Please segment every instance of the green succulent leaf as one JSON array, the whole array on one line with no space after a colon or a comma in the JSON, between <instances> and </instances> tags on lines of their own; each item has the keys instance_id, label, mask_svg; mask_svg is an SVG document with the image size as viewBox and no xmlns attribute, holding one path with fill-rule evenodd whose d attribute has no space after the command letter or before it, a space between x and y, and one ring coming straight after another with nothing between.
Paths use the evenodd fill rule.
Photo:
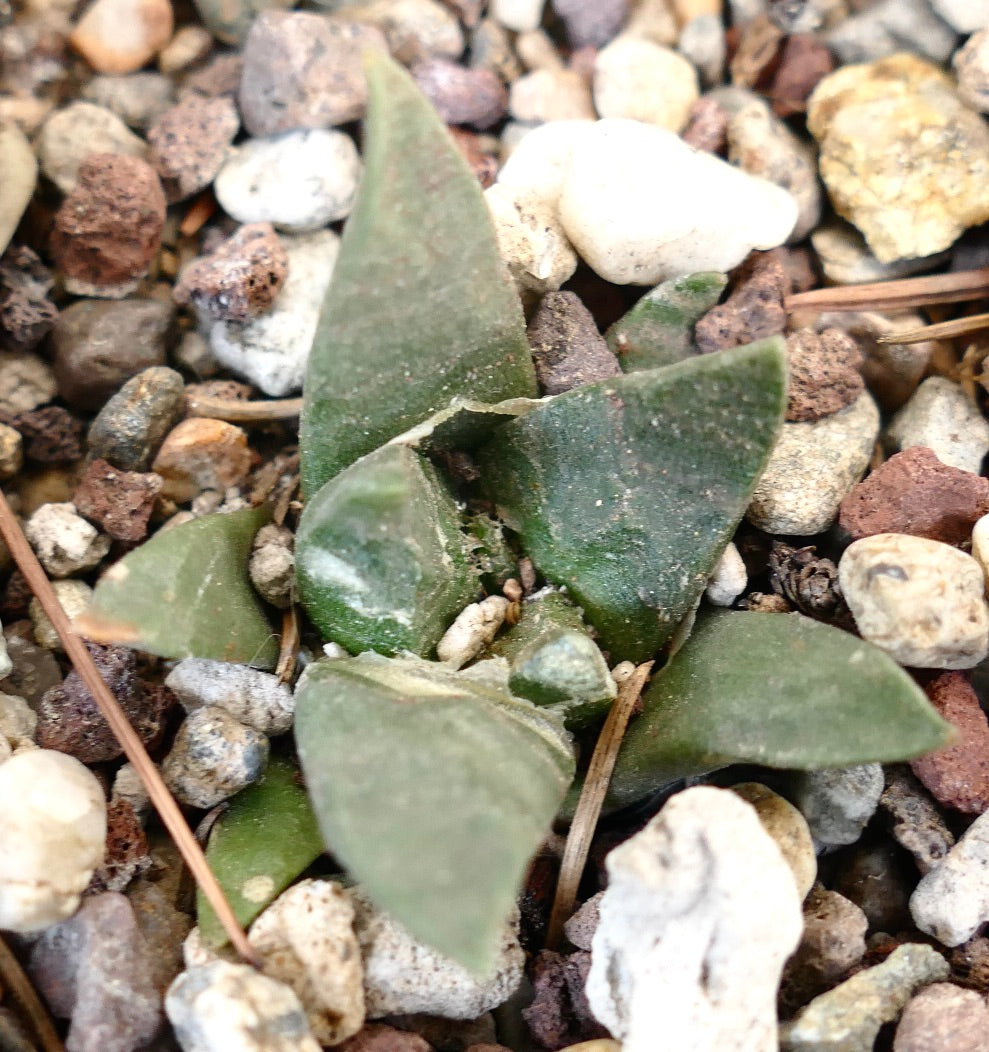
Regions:
<instances>
[{"instance_id":1,"label":"green succulent leaf","mask_svg":"<svg viewBox=\"0 0 989 1052\"><path fill-rule=\"evenodd\" d=\"M357 658L317 663L308 670L297 691L296 742L314 807L329 850L367 890L376 903L426 943L480 974L495 960L503 924L512 907L527 863L543 838L574 774L573 755L560 725L527 702L514 698L487 678L475 679L436 663L366 654Z\"/></svg>"},{"instance_id":2,"label":"green succulent leaf","mask_svg":"<svg viewBox=\"0 0 989 1052\"><path fill-rule=\"evenodd\" d=\"M314 623L329 638L354 653L370 649L391 655L405 650L421 656L429 655L458 612L476 597L479 582L469 539L462 531L457 505L430 462L405 445L386 445L355 463L325 484L307 503L296 536L296 565L300 597Z\"/></svg>"},{"instance_id":3,"label":"green succulent leaf","mask_svg":"<svg viewBox=\"0 0 989 1052\"><path fill-rule=\"evenodd\" d=\"M517 420L505 424L476 454L484 487L508 526L520 534L525 551L550 581L567 587L613 660L646 660L668 640L699 595L744 511L782 423L786 397L785 349L781 337L589 385L549 399Z\"/></svg>"},{"instance_id":4,"label":"green succulent leaf","mask_svg":"<svg viewBox=\"0 0 989 1052\"><path fill-rule=\"evenodd\" d=\"M727 283L727 275L714 272L702 272L668 280L645 294L625 315L610 327L606 334L606 342L618 358L622 369L627 373L669 365L699 353L692 336L695 323L716 304Z\"/></svg>"},{"instance_id":5,"label":"green succulent leaf","mask_svg":"<svg viewBox=\"0 0 989 1052\"><path fill-rule=\"evenodd\" d=\"M206 857L229 901L239 923L245 927L323 853L323 841L306 791L298 780L296 767L286 759L276 758L270 761L261 781L243 790L231 799L227 809L213 825L206 850ZM202 892L197 890L197 921L203 941L210 947L221 947L227 940L226 933Z\"/></svg>"},{"instance_id":6,"label":"green succulent leaf","mask_svg":"<svg viewBox=\"0 0 989 1052\"><path fill-rule=\"evenodd\" d=\"M954 729L939 716L910 676L882 651L850 634L797 614L722 612L700 616L691 636L669 664L656 675L643 698L643 711L629 726L616 762L608 801L614 806L632 802L671 780L744 761L779 768L811 769L849 766L869 762L890 762L913 758L946 745Z\"/></svg>"},{"instance_id":7,"label":"green succulent leaf","mask_svg":"<svg viewBox=\"0 0 989 1052\"><path fill-rule=\"evenodd\" d=\"M253 535L271 518L268 508L256 508L224 514L212 514L159 533L112 566L99 581L91 604L75 622L87 639L127 645L169 658L199 657L271 668L277 660L278 644L262 604L249 579L248 564Z\"/></svg>"},{"instance_id":8,"label":"green succulent leaf","mask_svg":"<svg viewBox=\"0 0 989 1052\"><path fill-rule=\"evenodd\" d=\"M308 496L349 464L448 405L455 396L487 402L537 394L520 301L499 255L492 223L477 182L431 106L405 71L385 56L370 52L366 61L369 95L364 154L365 168L355 208L349 218L309 360L301 422L302 480Z\"/></svg>"}]
</instances>

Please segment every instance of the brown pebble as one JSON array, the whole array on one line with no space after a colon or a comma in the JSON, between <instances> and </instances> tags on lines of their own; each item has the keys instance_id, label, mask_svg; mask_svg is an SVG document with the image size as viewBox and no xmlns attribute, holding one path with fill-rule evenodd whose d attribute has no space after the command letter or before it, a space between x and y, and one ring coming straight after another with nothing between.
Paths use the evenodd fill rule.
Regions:
<instances>
[{"instance_id":1,"label":"brown pebble","mask_svg":"<svg viewBox=\"0 0 989 1052\"><path fill-rule=\"evenodd\" d=\"M527 331L537 377L543 394L553 395L605 378L621 375L621 370L616 357L598 331L593 317L574 292L550 292L544 296L532 317Z\"/></svg>"},{"instance_id":2,"label":"brown pebble","mask_svg":"<svg viewBox=\"0 0 989 1052\"><path fill-rule=\"evenodd\" d=\"M97 72L111 74L133 73L142 68L170 39L173 31L174 19L171 3L167 0L96 0L85 11L70 38L71 44Z\"/></svg>"},{"instance_id":3,"label":"brown pebble","mask_svg":"<svg viewBox=\"0 0 989 1052\"><path fill-rule=\"evenodd\" d=\"M911 762L912 771L942 806L970 815L980 815L989 808L989 723L966 673L950 670L940 675L925 687L925 692L939 714L955 726L959 735L957 744L936 751Z\"/></svg>"},{"instance_id":4,"label":"brown pebble","mask_svg":"<svg viewBox=\"0 0 989 1052\"><path fill-rule=\"evenodd\" d=\"M789 373L788 403L785 420L804 422L814 421L833 414L852 404L864 390L864 382L858 370L863 358L851 337L838 329L827 329L819 334L810 328L803 328L787 337L786 344Z\"/></svg>"},{"instance_id":5,"label":"brown pebble","mask_svg":"<svg viewBox=\"0 0 989 1052\"><path fill-rule=\"evenodd\" d=\"M241 226L233 236L220 244L210 255L197 258L184 268L173 290L174 299L181 304L190 304L217 319L239 321L262 314L269 310L286 277L288 269L288 256L271 223L254 223Z\"/></svg>"},{"instance_id":6,"label":"brown pebble","mask_svg":"<svg viewBox=\"0 0 989 1052\"><path fill-rule=\"evenodd\" d=\"M168 202L180 201L209 186L227 158L229 148L239 128L239 119L235 103L229 96L206 97L190 94L163 113L149 130L147 136L150 147L147 159L159 174Z\"/></svg>"},{"instance_id":7,"label":"brown pebble","mask_svg":"<svg viewBox=\"0 0 989 1052\"><path fill-rule=\"evenodd\" d=\"M432 1052L432 1046L419 1035L382 1024L368 1023L355 1035L335 1047L337 1052Z\"/></svg>"},{"instance_id":8,"label":"brown pebble","mask_svg":"<svg viewBox=\"0 0 989 1052\"><path fill-rule=\"evenodd\" d=\"M760 89L770 82L778 66L784 32L772 22L766 14L760 14L750 20L742 27L735 50L730 62L730 69L732 84L739 87Z\"/></svg>"},{"instance_id":9,"label":"brown pebble","mask_svg":"<svg viewBox=\"0 0 989 1052\"><path fill-rule=\"evenodd\" d=\"M935 983L923 989L907 1003L897 1027L892 1052L984 1052L989 1038L989 1010L983 997L971 990L966 990L948 983Z\"/></svg>"},{"instance_id":10,"label":"brown pebble","mask_svg":"<svg viewBox=\"0 0 989 1052\"><path fill-rule=\"evenodd\" d=\"M728 114L715 98L704 96L694 101L689 114L687 125L682 134L683 140L694 149L715 154L724 154L727 149L727 131L729 119Z\"/></svg>"},{"instance_id":11,"label":"brown pebble","mask_svg":"<svg viewBox=\"0 0 989 1052\"><path fill-rule=\"evenodd\" d=\"M153 168L140 158L110 154L92 154L80 166L77 185L56 213L50 245L53 258L69 292L79 295L99 295L120 299L135 288L160 247L166 211L166 201L159 179Z\"/></svg>"},{"instance_id":12,"label":"brown pebble","mask_svg":"<svg viewBox=\"0 0 989 1052\"><path fill-rule=\"evenodd\" d=\"M242 401L249 400L252 396L253 390L249 384L231 379L217 379L186 385L185 390L188 416L202 415L191 410L197 398L213 398L231 401Z\"/></svg>"},{"instance_id":13,"label":"brown pebble","mask_svg":"<svg viewBox=\"0 0 989 1052\"><path fill-rule=\"evenodd\" d=\"M787 313L783 306L783 298L789 288L786 273L779 256L771 252L755 252L734 272L732 292L727 300L704 315L695 326L695 340L703 354L743 345L753 341L782 333L787 323Z\"/></svg>"},{"instance_id":14,"label":"brown pebble","mask_svg":"<svg viewBox=\"0 0 989 1052\"><path fill-rule=\"evenodd\" d=\"M925 874L939 864L954 845L955 838L930 795L906 765L889 765L884 768L887 783L880 798L880 812L886 816L890 831L897 842L912 854L921 874Z\"/></svg>"},{"instance_id":15,"label":"brown pebble","mask_svg":"<svg viewBox=\"0 0 989 1052\"><path fill-rule=\"evenodd\" d=\"M376 27L310 12L269 10L261 12L253 22L243 50L244 69L240 84L239 100L245 126L253 136L266 136L294 129L334 127L363 117L366 108L367 94L361 55L365 49L386 51L385 39Z\"/></svg>"},{"instance_id":16,"label":"brown pebble","mask_svg":"<svg viewBox=\"0 0 989 1052\"><path fill-rule=\"evenodd\" d=\"M812 34L795 34L787 37L780 58L780 63L769 93L774 111L780 117L805 112L807 100L819 82L834 69L834 62L830 52L825 44Z\"/></svg>"},{"instance_id":17,"label":"brown pebble","mask_svg":"<svg viewBox=\"0 0 989 1052\"><path fill-rule=\"evenodd\" d=\"M416 84L433 105L445 123L456 125L469 125L482 130L490 128L503 117L507 109L508 93L500 78L490 69L482 68L471 69L445 59L431 58L417 64L411 71Z\"/></svg>"},{"instance_id":18,"label":"brown pebble","mask_svg":"<svg viewBox=\"0 0 989 1052\"><path fill-rule=\"evenodd\" d=\"M952 979L959 984L980 991L984 996L989 990L989 937L977 935L952 950L949 955L949 961L952 971Z\"/></svg>"},{"instance_id":19,"label":"brown pebble","mask_svg":"<svg viewBox=\"0 0 989 1052\"><path fill-rule=\"evenodd\" d=\"M122 755L122 747L78 673L71 670L62 683L46 692L39 705L36 740L40 747L64 752L88 764L106 762ZM143 741L153 740L159 733L162 712L158 696L147 693L137 675L137 658L135 652L124 647L103 645L87 642L87 647L103 679Z\"/></svg>"},{"instance_id":20,"label":"brown pebble","mask_svg":"<svg viewBox=\"0 0 989 1052\"><path fill-rule=\"evenodd\" d=\"M222 492L246 480L251 464L251 454L248 448L246 434L242 429L223 421L204 418L189 418L179 423L166 437L151 468L165 480L162 495L180 503L191 500L201 492L208 489Z\"/></svg>"},{"instance_id":21,"label":"brown pebble","mask_svg":"<svg viewBox=\"0 0 989 1052\"><path fill-rule=\"evenodd\" d=\"M608 1036L607 1031L593 1018L584 989L592 955L584 950L567 956L546 950L539 953L534 962L532 976L534 994L532 1003L522 1010L522 1015L532 1035L540 1045L551 1050L562 1049L569 1045Z\"/></svg>"},{"instance_id":22,"label":"brown pebble","mask_svg":"<svg viewBox=\"0 0 989 1052\"><path fill-rule=\"evenodd\" d=\"M970 539L975 522L989 511L989 479L942 463L933 451L924 446L913 446L891 457L849 492L840 505L839 525L854 540L882 533L900 533L958 545Z\"/></svg>"},{"instance_id":23,"label":"brown pebble","mask_svg":"<svg viewBox=\"0 0 989 1052\"><path fill-rule=\"evenodd\" d=\"M22 436L24 443L24 455L26 459L44 464L65 464L74 462L83 456L81 438L84 424L64 408L57 406L49 406L9 418L9 422Z\"/></svg>"},{"instance_id":24,"label":"brown pebble","mask_svg":"<svg viewBox=\"0 0 989 1052\"><path fill-rule=\"evenodd\" d=\"M217 55L203 66L189 74L183 82L181 92L181 98L190 93L210 97L215 97L225 95L236 96L241 84L243 72L243 59L239 53L222 53Z\"/></svg>"},{"instance_id":25,"label":"brown pebble","mask_svg":"<svg viewBox=\"0 0 989 1052\"><path fill-rule=\"evenodd\" d=\"M105 891L123 891L133 879L148 869L152 863L145 834L130 802L119 798L108 805L107 816L106 852L103 861L94 873L88 889L89 893Z\"/></svg>"},{"instance_id":26,"label":"brown pebble","mask_svg":"<svg viewBox=\"0 0 989 1052\"><path fill-rule=\"evenodd\" d=\"M95 459L88 465L85 473L73 495L73 501L79 513L97 525L113 539L133 543L144 539L148 531L148 522L163 484L162 479L156 474L125 471L118 470L102 459Z\"/></svg>"}]
</instances>

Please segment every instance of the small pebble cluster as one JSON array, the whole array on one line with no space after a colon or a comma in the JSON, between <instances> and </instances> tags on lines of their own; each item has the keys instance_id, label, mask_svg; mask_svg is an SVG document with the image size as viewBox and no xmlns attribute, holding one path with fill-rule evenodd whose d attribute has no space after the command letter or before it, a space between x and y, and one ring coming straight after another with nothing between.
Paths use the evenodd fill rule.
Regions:
<instances>
[{"instance_id":1,"label":"small pebble cluster","mask_svg":"<svg viewBox=\"0 0 989 1052\"><path fill-rule=\"evenodd\" d=\"M563 947L543 948L560 844L552 834L533 863L493 969L476 976L416 939L323 861L261 911L248 930L260 971L209 945L194 922L176 851L161 834L140 781L2 542L0 550L0 919L73 1052L319 1052L508 1052L508 1047L589 1052L981 1052L989 1046L989 665L989 429L983 347L895 340L930 320L918 311L787 311L792 292L989 265L989 1L979 0L329 0L297 10L282 0L88 0L40 0L14 8L0 0L0 480L69 618L85 610L99 575L150 535L203 516L271 501L282 513L256 534L248 572L259 597L280 612L296 600L291 502L298 476L297 433L290 420L214 420L197 405L297 396L344 230L362 182L363 52L386 52L407 68L477 178L503 260L523 303L540 395L554 395L621 374L635 350L616 326L632 305L667 304L665 282L710 271L726 290L691 318L664 319L674 344L703 355L783 335L790 375L785 423L744 518L703 593L717 607L806 615L858 634L908 669L958 736L947 748L904 764L803 772L725 770L600 829ZM194 658L167 662L118 646L87 642L92 658L182 806L209 821L287 748L296 702L286 679L242 665ZM563 649L527 654L512 674L544 678L599 715L624 675L575 632ZM516 621L522 588L462 610L437 648L452 669L468 665ZM0 1046L26 1048L12 1012L1 1009ZM526 603L543 599L523 564Z\"/></svg>"}]
</instances>

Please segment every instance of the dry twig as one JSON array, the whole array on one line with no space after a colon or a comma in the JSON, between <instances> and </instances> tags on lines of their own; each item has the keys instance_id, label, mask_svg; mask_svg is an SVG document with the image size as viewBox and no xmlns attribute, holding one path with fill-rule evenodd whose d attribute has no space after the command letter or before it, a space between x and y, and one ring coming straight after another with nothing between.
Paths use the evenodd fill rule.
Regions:
<instances>
[{"instance_id":1,"label":"dry twig","mask_svg":"<svg viewBox=\"0 0 989 1052\"><path fill-rule=\"evenodd\" d=\"M887 333L879 336L876 342L900 344L915 344L933 340L963 337L989 328L989 313L966 316L905 331Z\"/></svg>"},{"instance_id":2,"label":"dry twig","mask_svg":"<svg viewBox=\"0 0 989 1052\"><path fill-rule=\"evenodd\" d=\"M890 310L973 300L989 295L989 267L975 270L864 284L817 289L788 296L783 303L789 312L805 309L843 311Z\"/></svg>"},{"instance_id":3,"label":"dry twig","mask_svg":"<svg viewBox=\"0 0 989 1052\"><path fill-rule=\"evenodd\" d=\"M547 947L551 949L560 945L564 923L572 913L580 881L622 740L630 718L653 666L652 661L639 665L621 685L597 740L567 838L547 933Z\"/></svg>"},{"instance_id":4,"label":"dry twig","mask_svg":"<svg viewBox=\"0 0 989 1052\"><path fill-rule=\"evenodd\" d=\"M81 638L76 634L47 577L25 537L2 491L0 491L0 533L16 563L55 629L73 666L94 698L101 712L140 778L163 822L197 883L210 903L235 949L246 961L258 967L259 962L183 815L140 739L101 676Z\"/></svg>"},{"instance_id":5,"label":"dry twig","mask_svg":"<svg viewBox=\"0 0 989 1052\"><path fill-rule=\"evenodd\" d=\"M301 397L288 399L247 401L234 399L224 399L200 395L194 395L187 398L188 409L191 415L216 419L237 423L264 423L298 417L302 411L303 401Z\"/></svg>"}]
</instances>

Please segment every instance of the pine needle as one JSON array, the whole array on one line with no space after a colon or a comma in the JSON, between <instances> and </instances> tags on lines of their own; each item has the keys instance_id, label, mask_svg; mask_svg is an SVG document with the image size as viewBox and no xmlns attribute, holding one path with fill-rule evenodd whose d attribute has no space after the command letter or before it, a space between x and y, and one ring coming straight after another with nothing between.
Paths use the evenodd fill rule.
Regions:
<instances>
[{"instance_id":1,"label":"pine needle","mask_svg":"<svg viewBox=\"0 0 989 1052\"><path fill-rule=\"evenodd\" d=\"M42 1000L6 941L0 938L0 977L4 990L10 994L29 1024L41 1052L65 1052L65 1048L58 1035L53 1022Z\"/></svg>"},{"instance_id":2,"label":"pine needle","mask_svg":"<svg viewBox=\"0 0 989 1052\"><path fill-rule=\"evenodd\" d=\"M200 395L189 395L186 400L191 415L222 420L235 423L262 423L299 417L304 402L302 397L274 400L257 400L249 401L233 399L224 399Z\"/></svg>"},{"instance_id":3,"label":"pine needle","mask_svg":"<svg viewBox=\"0 0 989 1052\"><path fill-rule=\"evenodd\" d=\"M232 945L246 961L258 967L258 957L250 945L188 824L137 734L104 681L82 639L74 630L58 599L44 570L37 559L4 495L0 489L0 532L14 560L56 631L74 668L90 692L128 759L134 767L151 800L195 880L219 918Z\"/></svg>"},{"instance_id":4,"label":"pine needle","mask_svg":"<svg viewBox=\"0 0 989 1052\"><path fill-rule=\"evenodd\" d=\"M989 295L989 267L975 270L855 285L818 289L787 296L783 302L789 312L805 309L845 311L890 310L973 300Z\"/></svg>"},{"instance_id":5,"label":"pine needle","mask_svg":"<svg viewBox=\"0 0 989 1052\"><path fill-rule=\"evenodd\" d=\"M567 838L549 923L546 944L551 949L561 944L564 922L571 916L593 837L609 785L619 749L632 713L653 667L652 661L639 665L621 685L597 740Z\"/></svg>"},{"instance_id":6,"label":"pine needle","mask_svg":"<svg viewBox=\"0 0 989 1052\"><path fill-rule=\"evenodd\" d=\"M878 337L876 342L898 344L914 344L933 340L963 337L989 328L989 313L966 316L905 331L887 333Z\"/></svg>"}]
</instances>

